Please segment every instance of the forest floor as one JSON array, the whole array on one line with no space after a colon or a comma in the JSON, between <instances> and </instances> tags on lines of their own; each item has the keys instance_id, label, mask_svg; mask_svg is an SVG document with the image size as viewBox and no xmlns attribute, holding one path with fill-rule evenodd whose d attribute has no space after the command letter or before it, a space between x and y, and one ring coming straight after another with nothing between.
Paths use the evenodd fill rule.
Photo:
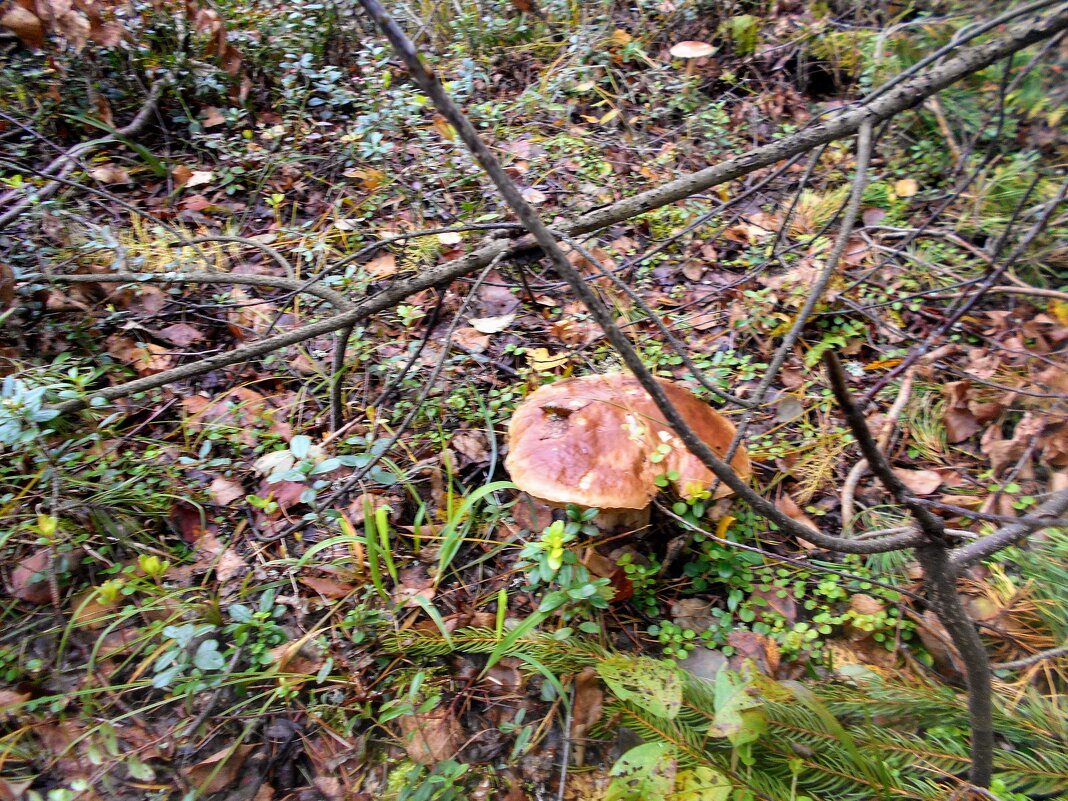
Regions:
<instances>
[{"instance_id":1,"label":"forest floor","mask_svg":"<svg viewBox=\"0 0 1068 801\"><path fill-rule=\"evenodd\" d=\"M512 410L536 388L567 377L619 371L621 361L565 282L538 258L500 260L484 272L424 290L358 324L348 342L336 411L333 334L56 417L48 408L297 329L333 313L332 300L297 290L311 280L353 303L476 250L515 218L386 45L345 3L136 4L72 28L41 15L41 50L25 17L3 17L19 38L0 39L0 215L56 154L129 123L164 68L172 75L142 127L78 153L53 195L0 225L0 371L5 376L0 424L0 801L11 799L397 799L842 799L947 797L968 767L961 657L919 595L924 582L909 552L845 556L785 534L739 501L658 497L648 528L604 535L577 509L553 510L523 504L503 465ZM1068 208L1064 201L1066 44L1062 36L986 68L877 128L860 216L825 295L763 397L760 383L833 247L858 164L849 138L591 234L567 251L658 377L682 383L737 423L745 409L725 404L708 387L757 403L744 440L758 490L794 521L859 537L908 525L908 516L865 470L819 365L826 351L837 352L900 479L966 539L984 534L1068 486ZM408 29L542 218L557 224L813 125L941 45L987 10L959 3L888 19L859 6L778 2L771 11L717 10L685 0L626 3L543 3L546 21L509 3L420 4ZM1027 659L1068 642L1068 528L1051 528L965 572L958 589L994 660L997 692L998 762L993 795L1011 801L1068 794L1063 659ZM686 60L670 54L684 40L712 43L712 54ZM224 277L178 281L176 274L207 271Z\"/></svg>"}]
</instances>

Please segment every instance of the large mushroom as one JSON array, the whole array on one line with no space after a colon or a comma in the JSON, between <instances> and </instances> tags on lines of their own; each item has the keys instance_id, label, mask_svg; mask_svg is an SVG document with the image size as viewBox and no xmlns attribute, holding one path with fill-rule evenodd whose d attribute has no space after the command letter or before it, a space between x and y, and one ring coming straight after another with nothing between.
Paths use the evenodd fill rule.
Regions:
<instances>
[{"instance_id":1,"label":"large mushroom","mask_svg":"<svg viewBox=\"0 0 1068 801\"><path fill-rule=\"evenodd\" d=\"M658 477L685 499L709 489L716 477L688 450L666 422L650 396L634 377L620 373L568 379L543 387L532 394L516 409L509 426L506 467L516 485L534 498L556 506L574 505L601 509L601 528L644 524L652 499L661 488ZM695 432L720 456L724 456L735 433L734 425L684 388L666 381L660 382L668 398ZM739 448L730 462L733 469L744 480L752 474L745 448ZM721 483L714 496L731 495L731 490Z\"/></svg>"}]
</instances>

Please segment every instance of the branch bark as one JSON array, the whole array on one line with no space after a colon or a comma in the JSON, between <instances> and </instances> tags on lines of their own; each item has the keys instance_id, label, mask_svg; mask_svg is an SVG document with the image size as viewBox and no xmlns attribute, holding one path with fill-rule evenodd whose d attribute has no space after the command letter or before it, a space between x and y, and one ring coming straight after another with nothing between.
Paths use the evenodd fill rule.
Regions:
<instances>
[{"instance_id":1,"label":"branch bark","mask_svg":"<svg viewBox=\"0 0 1068 801\"><path fill-rule=\"evenodd\" d=\"M993 769L993 723L992 678L988 654L960 599L956 586L957 570L950 560L945 528L942 520L916 502L911 493L896 474L877 444L860 409L852 398L841 363L834 351L829 351L824 359L833 394L872 471L888 489L897 501L912 512L927 540L916 547L916 556L923 570L928 602L950 636L964 663L971 733L971 755L970 782L979 787L989 787Z\"/></svg>"},{"instance_id":2,"label":"branch bark","mask_svg":"<svg viewBox=\"0 0 1068 801\"><path fill-rule=\"evenodd\" d=\"M71 172L81 159L103 146L137 134L145 127L155 111L163 92L170 83L169 76L156 81L152 86L145 103L130 122L110 135L78 144L48 164L42 171L63 180ZM15 189L10 190L0 197L0 207L13 203L12 207L0 215L0 229L15 219L32 203L49 198L64 184L62 180L52 180L40 187L31 187L26 191Z\"/></svg>"}]
</instances>

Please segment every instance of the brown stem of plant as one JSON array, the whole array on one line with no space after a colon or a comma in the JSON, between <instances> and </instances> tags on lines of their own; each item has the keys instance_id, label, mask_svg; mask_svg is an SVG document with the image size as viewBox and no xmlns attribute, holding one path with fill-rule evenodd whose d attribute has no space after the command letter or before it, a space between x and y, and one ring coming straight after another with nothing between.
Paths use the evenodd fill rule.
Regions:
<instances>
[{"instance_id":1,"label":"brown stem of plant","mask_svg":"<svg viewBox=\"0 0 1068 801\"><path fill-rule=\"evenodd\" d=\"M823 357L832 390L843 415L874 475L883 483L898 502L910 510L927 540L916 547L916 557L923 569L927 598L931 608L948 632L964 663L971 733L971 783L979 787L989 787L993 766L993 725L992 680L989 657L976 628L963 606L956 588L957 570L950 560L948 543L943 521L914 499L878 446L862 413L849 390L847 377L836 353L830 350Z\"/></svg>"}]
</instances>

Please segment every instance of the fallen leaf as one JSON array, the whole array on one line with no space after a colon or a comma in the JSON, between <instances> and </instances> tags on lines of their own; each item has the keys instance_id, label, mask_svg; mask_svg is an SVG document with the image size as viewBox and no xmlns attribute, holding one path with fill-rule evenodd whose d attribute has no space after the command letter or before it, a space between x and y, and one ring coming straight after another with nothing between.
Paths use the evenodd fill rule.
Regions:
<instances>
[{"instance_id":1,"label":"fallen leaf","mask_svg":"<svg viewBox=\"0 0 1068 801\"><path fill-rule=\"evenodd\" d=\"M49 558L49 553L47 549L42 548L26 558L19 561L11 572L7 589L11 596L31 603L40 605L52 601L52 595L48 576Z\"/></svg>"},{"instance_id":2,"label":"fallen leaf","mask_svg":"<svg viewBox=\"0 0 1068 801\"><path fill-rule=\"evenodd\" d=\"M742 670L744 663L751 661L760 672L768 676L775 676L780 663L780 653L778 645L773 639L765 635L754 632L742 630L734 630L728 636L728 644L735 648L735 652L728 661L734 670Z\"/></svg>"},{"instance_id":3,"label":"fallen leaf","mask_svg":"<svg viewBox=\"0 0 1068 801\"><path fill-rule=\"evenodd\" d=\"M515 314L511 313L503 315L491 317L471 318L469 320L470 324L475 330L485 334L489 334L498 333L505 330L512 322L515 318Z\"/></svg>"},{"instance_id":4,"label":"fallen leaf","mask_svg":"<svg viewBox=\"0 0 1068 801\"><path fill-rule=\"evenodd\" d=\"M489 460L489 449L486 435L483 431L463 430L456 433L451 439L450 444L452 448L469 459L473 463L483 463Z\"/></svg>"},{"instance_id":5,"label":"fallen leaf","mask_svg":"<svg viewBox=\"0 0 1068 801\"><path fill-rule=\"evenodd\" d=\"M936 491L943 483L943 477L937 472L930 470L920 470L900 468L895 468L894 472L906 487L913 493L917 495L928 495Z\"/></svg>"},{"instance_id":6,"label":"fallen leaf","mask_svg":"<svg viewBox=\"0 0 1068 801\"><path fill-rule=\"evenodd\" d=\"M200 119L202 125L206 128L216 127L225 123L225 118L220 109L210 106L203 109Z\"/></svg>"},{"instance_id":7,"label":"fallen leaf","mask_svg":"<svg viewBox=\"0 0 1068 801\"><path fill-rule=\"evenodd\" d=\"M18 692L8 689L0 689L0 722L14 716L14 708L24 702L30 699L30 693L24 693Z\"/></svg>"},{"instance_id":8,"label":"fallen leaf","mask_svg":"<svg viewBox=\"0 0 1068 801\"><path fill-rule=\"evenodd\" d=\"M554 370L567 364L568 358L567 354L559 355L552 355L547 348L535 348L528 350L526 354L529 364L535 371L542 372L548 372Z\"/></svg>"},{"instance_id":9,"label":"fallen leaf","mask_svg":"<svg viewBox=\"0 0 1068 801\"><path fill-rule=\"evenodd\" d=\"M221 476L217 476L212 482L209 489L216 503L223 506L229 505L234 501L247 495L244 488L238 481Z\"/></svg>"},{"instance_id":10,"label":"fallen leaf","mask_svg":"<svg viewBox=\"0 0 1068 801\"><path fill-rule=\"evenodd\" d=\"M587 733L603 716L604 692L596 668L586 667L574 678L574 700L572 710L570 737L573 743L575 764L579 766L583 765Z\"/></svg>"},{"instance_id":11,"label":"fallen leaf","mask_svg":"<svg viewBox=\"0 0 1068 801\"><path fill-rule=\"evenodd\" d=\"M915 179L905 178L895 182L894 187L894 191L897 196L903 198L914 196L919 190L919 184Z\"/></svg>"},{"instance_id":12,"label":"fallen leaf","mask_svg":"<svg viewBox=\"0 0 1068 801\"><path fill-rule=\"evenodd\" d=\"M12 31L26 47L33 49L41 49L44 44L44 27L41 19L32 12L18 5L14 5L0 17L0 25Z\"/></svg>"},{"instance_id":13,"label":"fallen leaf","mask_svg":"<svg viewBox=\"0 0 1068 801\"><path fill-rule=\"evenodd\" d=\"M547 195L539 190L531 187L522 191L522 198L532 205L537 205L543 203L547 200Z\"/></svg>"},{"instance_id":14,"label":"fallen leaf","mask_svg":"<svg viewBox=\"0 0 1068 801\"><path fill-rule=\"evenodd\" d=\"M348 584L327 578L313 577L302 577L298 582L310 588L324 597L333 600L344 598L350 594L355 588L354 585Z\"/></svg>"},{"instance_id":15,"label":"fallen leaf","mask_svg":"<svg viewBox=\"0 0 1068 801\"><path fill-rule=\"evenodd\" d=\"M444 245L450 247L461 244L463 240L462 234L458 232L446 232L437 235L438 242Z\"/></svg>"},{"instance_id":16,"label":"fallen leaf","mask_svg":"<svg viewBox=\"0 0 1068 801\"><path fill-rule=\"evenodd\" d=\"M87 43L89 38L91 26L88 18L79 12L71 10L54 20L55 29L68 43L76 52L82 51Z\"/></svg>"},{"instance_id":17,"label":"fallen leaf","mask_svg":"<svg viewBox=\"0 0 1068 801\"><path fill-rule=\"evenodd\" d=\"M213 170L192 170L185 184L185 188L190 188L210 184L214 178Z\"/></svg>"},{"instance_id":18,"label":"fallen leaf","mask_svg":"<svg viewBox=\"0 0 1068 801\"><path fill-rule=\"evenodd\" d=\"M449 759L456 755L463 743L463 731L455 718L447 708L420 714L402 716L397 720L404 736L404 746L410 759L418 764L429 765Z\"/></svg>"},{"instance_id":19,"label":"fallen leaf","mask_svg":"<svg viewBox=\"0 0 1068 801\"><path fill-rule=\"evenodd\" d=\"M389 253L384 253L363 265L364 269L372 278L379 279L387 277L396 273L397 269L395 254Z\"/></svg>"},{"instance_id":20,"label":"fallen leaf","mask_svg":"<svg viewBox=\"0 0 1068 801\"><path fill-rule=\"evenodd\" d=\"M129 173L126 169L114 164L108 163L92 168L89 173L94 180L107 185L124 184L128 184L132 180Z\"/></svg>"},{"instance_id":21,"label":"fallen leaf","mask_svg":"<svg viewBox=\"0 0 1068 801\"><path fill-rule=\"evenodd\" d=\"M676 625L683 629L690 629L698 633L705 631L715 625L715 619L711 614L711 603L697 598L679 599L672 604L670 611L672 619Z\"/></svg>"},{"instance_id":22,"label":"fallen leaf","mask_svg":"<svg viewBox=\"0 0 1068 801\"><path fill-rule=\"evenodd\" d=\"M246 744L233 748L228 746L192 766L182 768L181 772L188 782L204 794L218 793L231 785L237 778L246 759L253 749L254 745Z\"/></svg>"},{"instance_id":23,"label":"fallen leaf","mask_svg":"<svg viewBox=\"0 0 1068 801\"><path fill-rule=\"evenodd\" d=\"M245 574L249 569L249 567L243 558L231 547L227 547L222 552L215 564L216 577L220 583L226 583Z\"/></svg>"},{"instance_id":24,"label":"fallen leaf","mask_svg":"<svg viewBox=\"0 0 1068 801\"><path fill-rule=\"evenodd\" d=\"M204 339L204 334L192 326L185 323L176 323L162 329L156 333L157 337L177 347L186 347L194 343Z\"/></svg>"},{"instance_id":25,"label":"fallen leaf","mask_svg":"<svg viewBox=\"0 0 1068 801\"><path fill-rule=\"evenodd\" d=\"M460 347L470 353L482 353L489 347L490 339L488 335L480 333L474 327L462 327L453 332L453 342Z\"/></svg>"}]
</instances>

